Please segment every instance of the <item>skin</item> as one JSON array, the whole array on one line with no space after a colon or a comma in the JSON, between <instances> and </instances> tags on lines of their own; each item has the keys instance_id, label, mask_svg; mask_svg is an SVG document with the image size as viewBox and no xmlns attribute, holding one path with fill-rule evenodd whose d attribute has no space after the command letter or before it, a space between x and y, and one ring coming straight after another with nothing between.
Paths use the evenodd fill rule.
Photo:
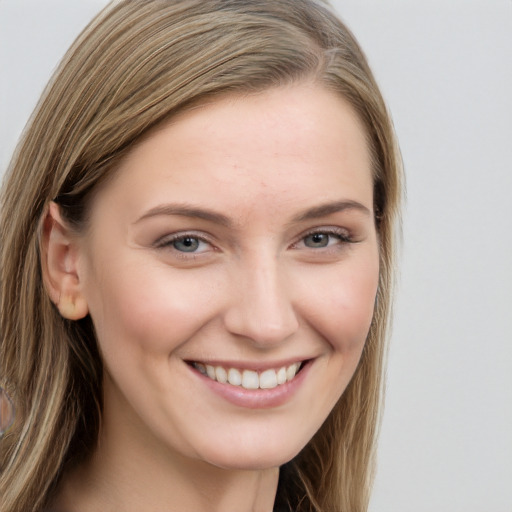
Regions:
<instances>
[{"instance_id":1,"label":"skin","mask_svg":"<svg viewBox=\"0 0 512 512\"><path fill-rule=\"evenodd\" d=\"M341 97L315 84L297 84L246 96L228 96L181 114L138 143L122 163L116 175L99 189L92 202L89 228L78 235L68 229L53 204L45 224L46 281L48 290L64 316L77 319L89 313L93 318L104 363L104 414L99 444L91 459L65 478L54 506L72 511L151 511L269 512L275 496L279 466L297 454L317 431L345 389L356 368L372 318L378 279L378 240L374 222L371 165L364 130L352 108ZM310 362L297 387L279 406L254 408L235 405L213 390L187 362L196 361L244 368L251 365L264 368L304 359ZM206 210L215 216L179 211L183 207ZM183 234L198 250L184 252Z\"/></svg>"}]
</instances>

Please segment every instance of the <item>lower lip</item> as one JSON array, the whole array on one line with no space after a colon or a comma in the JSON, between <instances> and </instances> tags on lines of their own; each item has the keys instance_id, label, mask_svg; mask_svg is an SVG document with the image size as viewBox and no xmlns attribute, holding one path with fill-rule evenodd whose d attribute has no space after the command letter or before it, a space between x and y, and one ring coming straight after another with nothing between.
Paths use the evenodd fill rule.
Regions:
<instances>
[{"instance_id":1,"label":"lower lip","mask_svg":"<svg viewBox=\"0 0 512 512\"><path fill-rule=\"evenodd\" d=\"M293 397L307 376L313 361L311 360L305 363L294 379L286 383L271 389L259 389L253 390L233 385L220 383L209 378L190 366L190 370L213 392L232 404L236 406L251 409L265 409L277 407L283 405Z\"/></svg>"}]
</instances>

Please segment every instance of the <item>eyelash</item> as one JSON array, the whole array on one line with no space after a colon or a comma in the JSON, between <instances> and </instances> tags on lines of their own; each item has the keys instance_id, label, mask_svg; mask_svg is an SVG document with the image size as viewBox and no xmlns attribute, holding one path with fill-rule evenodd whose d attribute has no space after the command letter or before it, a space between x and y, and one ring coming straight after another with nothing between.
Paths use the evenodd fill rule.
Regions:
<instances>
[{"instance_id":1,"label":"eyelash","mask_svg":"<svg viewBox=\"0 0 512 512\"><path fill-rule=\"evenodd\" d=\"M191 232L193 233L179 233L174 235L163 237L154 244L157 249L171 249L184 258L191 258L196 257L200 253L193 251L188 252L186 251L181 251L172 246L177 242L181 240L190 239L196 240L199 242L205 243L213 247L212 242L207 238L198 234Z\"/></svg>"},{"instance_id":2,"label":"eyelash","mask_svg":"<svg viewBox=\"0 0 512 512\"><path fill-rule=\"evenodd\" d=\"M300 243L304 243L305 239L312 236L317 235L326 235L330 237L338 238L338 243L334 245L342 245L346 244L355 243L356 241L349 235L345 229L330 227L328 228L316 228L302 235L301 236L299 241L292 244L292 248L297 246ZM318 250L322 249L327 250L332 249L331 244L327 243L329 244L325 247L317 247Z\"/></svg>"},{"instance_id":3,"label":"eyelash","mask_svg":"<svg viewBox=\"0 0 512 512\"><path fill-rule=\"evenodd\" d=\"M157 249L171 249L182 258L196 258L203 252L189 251L181 251L173 246L176 242L188 239L196 240L200 243L204 243L214 247L213 243L208 238L192 232L188 233L184 232L169 236L163 237L154 244ZM334 244L335 246L348 244L357 242L343 229L337 228L317 228L302 235L298 241L293 243L289 248L296 249L300 243L304 243L307 238L316 235L325 235L339 239L338 243ZM324 247L302 247L306 249L321 250L333 250L328 240L328 245Z\"/></svg>"}]
</instances>

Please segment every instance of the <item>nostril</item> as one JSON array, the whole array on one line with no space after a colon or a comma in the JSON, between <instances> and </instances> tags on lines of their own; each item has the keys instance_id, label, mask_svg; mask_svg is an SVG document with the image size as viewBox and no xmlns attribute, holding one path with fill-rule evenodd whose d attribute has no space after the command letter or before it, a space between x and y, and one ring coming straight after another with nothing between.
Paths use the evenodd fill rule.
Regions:
<instances>
[{"instance_id":1,"label":"nostril","mask_svg":"<svg viewBox=\"0 0 512 512\"><path fill-rule=\"evenodd\" d=\"M251 340L256 344L276 344L288 339L298 328L298 320L287 279L287 272L280 265L273 252L269 254L268 247L262 246L253 252L241 263L239 268L240 272L232 282L231 298L224 316L225 326L230 333Z\"/></svg>"}]
</instances>

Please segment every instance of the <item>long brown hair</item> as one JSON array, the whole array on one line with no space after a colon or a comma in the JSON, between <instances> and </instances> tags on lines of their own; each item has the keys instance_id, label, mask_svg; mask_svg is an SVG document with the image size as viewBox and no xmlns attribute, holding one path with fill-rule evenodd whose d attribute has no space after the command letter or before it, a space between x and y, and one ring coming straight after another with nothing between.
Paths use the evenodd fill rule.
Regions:
<instances>
[{"instance_id":1,"label":"long brown hair","mask_svg":"<svg viewBox=\"0 0 512 512\"><path fill-rule=\"evenodd\" d=\"M102 366L90 317L74 323L61 318L45 291L40 270L40 224L50 201L57 200L66 219L79 229L87 220L87 205L91 192L116 169L116 164L147 131L174 114L212 95L255 91L308 79L337 92L352 104L365 126L373 162L376 222L380 243L380 279L373 321L356 374L331 414L304 450L283 468L276 505L292 511L361 512L367 509L373 475L375 447L383 388L386 334L390 316L393 276L395 235L401 195L401 165L390 118L368 64L354 37L324 2L310 0L123 0L110 3L86 28L71 47L48 86L22 137L11 163L1 197L0 232L1 339L0 344L0 382L12 395L17 407L16 423L0 442L0 512L38 511L46 504L65 467L80 460L94 448L101 420Z\"/></svg>"}]
</instances>

